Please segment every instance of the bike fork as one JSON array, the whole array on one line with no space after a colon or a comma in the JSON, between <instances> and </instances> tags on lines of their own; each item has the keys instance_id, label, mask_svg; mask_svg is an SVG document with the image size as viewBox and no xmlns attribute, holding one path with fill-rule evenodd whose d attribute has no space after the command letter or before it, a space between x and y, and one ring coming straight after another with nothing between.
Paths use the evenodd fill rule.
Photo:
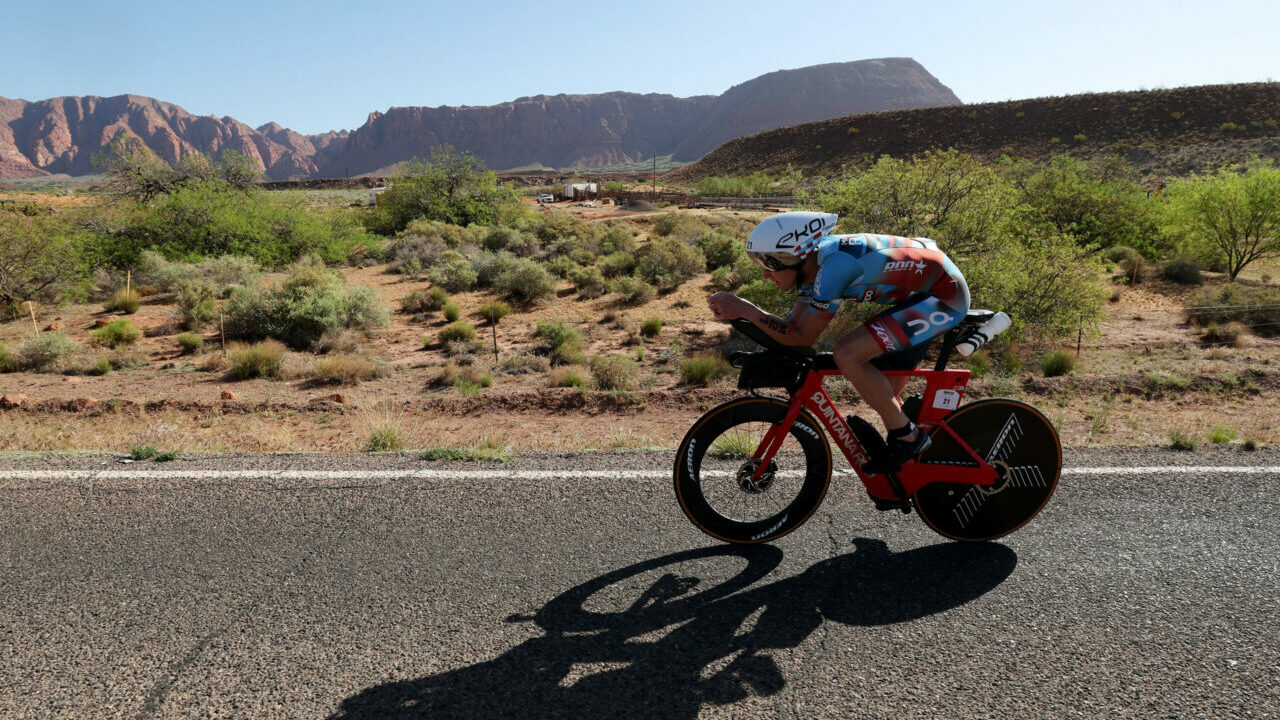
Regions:
<instances>
[{"instance_id":1,"label":"bike fork","mask_svg":"<svg viewBox=\"0 0 1280 720\"><path fill-rule=\"evenodd\" d=\"M781 422L773 425L765 435L752 457L753 462L758 462L753 475L753 480L759 480L767 469L772 459L779 449L800 413L803 406L803 399L798 395L792 399L787 414Z\"/></svg>"}]
</instances>

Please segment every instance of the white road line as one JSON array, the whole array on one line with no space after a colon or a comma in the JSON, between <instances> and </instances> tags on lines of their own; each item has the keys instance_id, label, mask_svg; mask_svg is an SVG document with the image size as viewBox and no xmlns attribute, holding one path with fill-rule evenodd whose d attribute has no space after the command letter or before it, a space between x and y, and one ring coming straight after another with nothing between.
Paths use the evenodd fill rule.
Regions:
<instances>
[{"instance_id":1,"label":"white road line","mask_svg":"<svg viewBox=\"0 0 1280 720\"><path fill-rule=\"evenodd\" d=\"M0 480L200 480L328 480L433 479L484 480L489 479L528 480L601 479L630 480L671 478L671 471L645 470L529 470L521 471L496 469L481 470L340 470L336 471L296 470L46 470L0 471ZM1063 476L1187 475L1265 475L1280 474L1280 466L1170 466L1166 467L1075 467L1062 469ZM837 475L852 476L852 471L842 470Z\"/></svg>"}]
</instances>

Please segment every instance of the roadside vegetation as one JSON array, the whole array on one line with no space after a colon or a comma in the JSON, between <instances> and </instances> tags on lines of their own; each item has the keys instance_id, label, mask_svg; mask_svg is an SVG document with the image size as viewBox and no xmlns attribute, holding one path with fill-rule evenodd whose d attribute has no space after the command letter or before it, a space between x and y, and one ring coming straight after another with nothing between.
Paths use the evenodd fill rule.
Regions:
<instances>
[{"instance_id":1,"label":"roadside vegetation","mask_svg":"<svg viewBox=\"0 0 1280 720\"><path fill-rule=\"evenodd\" d=\"M126 138L113 142L100 158L108 187L90 203L55 209L37 202L0 204L0 314L17 329L0 342L0 371L99 375L169 362L171 372L212 373L230 380L345 388L397 375L381 354L389 342L412 349L425 394L475 399L536 377L541 386L601 395L616 406L641 405L644 391L732 386L735 372L725 360L740 338L722 342L691 321L704 294L728 289L773 312L786 313L796 296L776 289L745 256L742 240L768 211L732 213L669 211L593 219L537 206L469 155L446 147L406 165L372 206L345 195L330 203L307 201L303 194L263 192L247 159L234 153L167 166ZM839 230L931 237L958 263L969 281L975 307L1002 308L1014 318L1014 327L967 363L976 375L1016 391L1014 376L1073 383L1090 371L1076 349L1096 338L1111 303L1158 282L1186 288L1178 312L1196 346L1227 352L1280 332L1280 286L1255 271L1280 259L1280 170L1265 161L1177 179L1152 193L1121 160L1087 162L1065 155L1040 164L1009 160L989 164L953 150L903 158L881 158L863 170L807 180L795 172L702 180L698 193L725 196L799 195L803 207L839 213ZM60 306L91 303L103 322L93 329L53 327ZM824 349L866 317L866 309L849 302L819 343ZM368 434L367 450L405 447L384 417ZM140 320L156 304L169 312L162 324ZM1110 426L1099 408L1098 433Z\"/></svg>"}]
</instances>

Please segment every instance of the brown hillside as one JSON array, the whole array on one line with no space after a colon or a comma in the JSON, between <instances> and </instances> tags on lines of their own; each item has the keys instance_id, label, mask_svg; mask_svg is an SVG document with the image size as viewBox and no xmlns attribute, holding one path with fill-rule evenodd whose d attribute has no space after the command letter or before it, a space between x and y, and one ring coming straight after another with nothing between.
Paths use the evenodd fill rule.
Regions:
<instances>
[{"instance_id":1,"label":"brown hillside","mask_svg":"<svg viewBox=\"0 0 1280 720\"><path fill-rule=\"evenodd\" d=\"M831 175L845 166L862 167L881 155L904 156L950 147L989 160L1005 155L1040 160L1067 153L1084 158L1120 155L1152 179L1187 174L1245 160L1253 155L1280 158L1280 83L1256 83L1058 97L854 115L752 135L724 143L697 162L668 173L670 179L688 181L704 177L742 175L758 171L779 171L790 165L809 175Z\"/></svg>"}]
</instances>

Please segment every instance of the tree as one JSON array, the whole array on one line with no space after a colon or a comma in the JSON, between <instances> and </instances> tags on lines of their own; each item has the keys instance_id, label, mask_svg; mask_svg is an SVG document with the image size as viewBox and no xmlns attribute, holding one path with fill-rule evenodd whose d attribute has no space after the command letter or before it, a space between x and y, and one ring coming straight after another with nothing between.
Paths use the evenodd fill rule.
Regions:
<instances>
[{"instance_id":1,"label":"tree","mask_svg":"<svg viewBox=\"0 0 1280 720\"><path fill-rule=\"evenodd\" d=\"M10 308L26 300L55 297L69 286L85 278L88 273L81 251L82 238L72 224L57 216L41 215L28 216L12 212L0 211L0 305Z\"/></svg>"},{"instance_id":2,"label":"tree","mask_svg":"<svg viewBox=\"0 0 1280 720\"><path fill-rule=\"evenodd\" d=\"M1015 192L996 172L970 156L950 150L916 156L906 160L884 156L868 170L819 194L817 199L823 210L841 215L840 228L847 231L881 233L913 237L929 237L938 241L950 256L963 258L989 249L1002 233L1016 204Z\"/></svg>"},{"instance_id":3,"label":"tree","mask_svg":"<svg viewBox=\"0 0 1280 720\"><path fill-rule=\"evenodd\" d=\"M485 168L483 161L468 152L459 152L449 145L434 147L428 160L413 159L392 180L388 189L380 194L376 211L370 217L370 229L387 234L401 231L413 220L421 217L463 226L472 224L493 225L502 215L506 207L517 202L515 194L509 189L498 185L495 173Z\"/></svg>"},{"instance_id":4,"label":"tree","mask_svg":"<svg viewBox=\"0 0 1280 720\"><path fill-rule=\"evenodd\" d=\"M256 161L240 152L230 149L224 150L214 162L202 154L186 155L175 166L170 166L151 152L138 137L122 132L92 158L94 166L109 177L109 183L114 193L120 196L142 201L146 201L198 183L211 183L221 188L249 193L256 189L260 175Z\"/></svg>"},{"instance_id":5,"label":"tree","mask_svg":"<svg viewBox=\"0 0 1280 720\"><path fill-rule=\"evenodd\" d=\"M1169 232L1180 239L1186 249L1204 255L1206 250L1224 261L1230 279L1234 280L1245 267L1256 260L1280 256L1280 171L1270 162L1255 164L1243 173L1224 167L1213 175L1197 176L1172 182L1163 196L1166 226Z\"/></svg>"}]
</instances>

